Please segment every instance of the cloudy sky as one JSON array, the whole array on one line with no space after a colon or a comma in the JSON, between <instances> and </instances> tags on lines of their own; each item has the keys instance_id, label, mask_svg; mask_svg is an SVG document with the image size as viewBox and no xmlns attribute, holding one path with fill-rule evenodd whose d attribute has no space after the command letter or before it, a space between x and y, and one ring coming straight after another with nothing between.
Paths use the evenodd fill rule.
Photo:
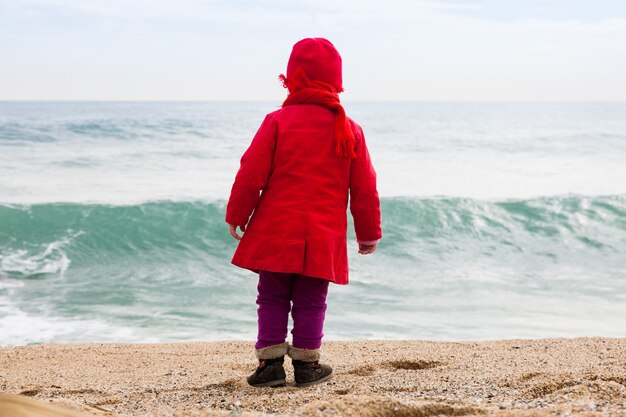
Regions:
<instances>
[{"instance_id":1,"label":"cloudy sky","mask_svg":"<svg viewBox=\"0 0 626 417\"><path fill-rule=\"evenodd\" d=\"M377 1L369 0L317 1L273 0L261 1L249 0L0 0L0 100L281 100L285 94L276 77L285 69L292 44L303 37L326 37L334 43L344 58L345 100L423 100L626 101L626 0L531 0L517 1L487 0Z\"/></svg>"}]
</instances>

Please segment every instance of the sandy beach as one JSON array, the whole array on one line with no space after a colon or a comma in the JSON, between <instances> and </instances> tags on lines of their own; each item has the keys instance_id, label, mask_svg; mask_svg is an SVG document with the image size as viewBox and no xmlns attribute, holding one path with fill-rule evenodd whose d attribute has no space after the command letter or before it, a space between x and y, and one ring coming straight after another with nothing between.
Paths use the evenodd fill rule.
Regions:
<instances>
[{"instance_id":1,"label":"sandy beach","mask_svg":"<svg viewBox=\"0 0 626 417\"><path fill-rule=\"evenodd\" d=\"M471 415L535 416L548 415L626 415L626 339L592 338L519 340L474 342L382 341L327 342L323 348L323 361L334 367L335 375L330 382L303 389L294 387L291 364L287 365L288 385L280 388L251 388L244 379L256 366L250 342L225 342L158 344L113 344L41 345L0 348L0 392L7 394L19 394L64 408L99 416L255 416L262 415L293 416L390 416Z\"/></svg>"}]
</instances>

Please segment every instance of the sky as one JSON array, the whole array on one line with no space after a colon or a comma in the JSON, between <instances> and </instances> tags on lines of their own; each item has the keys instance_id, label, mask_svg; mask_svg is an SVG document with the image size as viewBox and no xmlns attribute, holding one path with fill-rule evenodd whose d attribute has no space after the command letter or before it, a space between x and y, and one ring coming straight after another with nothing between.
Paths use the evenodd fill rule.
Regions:
<instances>
[{"instance_id":1,"label":"sky","mask_svg":"<svg viewBox=\"0 0 626 417\"><path fill-rule=\"evenodd\" d=\"M285 70L292 44L305 37L325 37L333 42L344 59L344 100L489 101L626 101L626 0L526 0L522 1L478 0L381 1L365 0L324 1L272 0L263 1L247 0L0 0L0 100L260 100L281 101L286 94L276 77Z\"/></svg>"}]
</instances>

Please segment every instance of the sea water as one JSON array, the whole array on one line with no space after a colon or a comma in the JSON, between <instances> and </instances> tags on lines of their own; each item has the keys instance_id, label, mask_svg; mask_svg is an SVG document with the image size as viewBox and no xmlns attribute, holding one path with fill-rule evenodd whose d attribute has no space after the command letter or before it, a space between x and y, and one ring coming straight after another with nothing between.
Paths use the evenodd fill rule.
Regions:
<instances>
[{"instance_id":1,"label":"sea water","mask_svg":"<svg viewBox=\"0 0 626 417\"><path fill-rule=\"evenodd\" d=\"M384 236L375 255L358 255L352 226L349 231L350 285L330 287L325 333L327 339L403 339L466 340L576 336L626 337L626 103L428 103L346 102L347 113L362 125L378 176ZM256 274L229 264L237 243L228 233L224 220L225 205L241 157L265 114L278 108L277 103L259 102L1 102L0 107L0 346L50 342L157 342L256 338Z\"/></svg>"}]
</instances>

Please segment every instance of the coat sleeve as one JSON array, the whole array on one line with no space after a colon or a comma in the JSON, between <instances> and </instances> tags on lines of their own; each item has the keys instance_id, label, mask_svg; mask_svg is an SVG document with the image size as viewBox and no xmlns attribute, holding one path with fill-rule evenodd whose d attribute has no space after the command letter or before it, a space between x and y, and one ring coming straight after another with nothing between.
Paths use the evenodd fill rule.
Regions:
<instances>
[{"instance_id":1,"label":"coat sleeve","mask_svg":"<svg viewBox=\"0 0 626 417\"><path fill-rule=\"evenodd\" d=\"M357 241L364 243L373 243L382 238L381 221L380 202L376 184L376 173L373 167L362 129L355 122L353 126L356 142L356 158L351 161L350 176L350 210L353 217Z\"/></svg>"},{"instance_id":2,"label":"coat sleeve","mask_svg":"<svg viewBox=\"0 0 626 417\"><path fill-rule=\"evenodd\" d=\"M238 226L245 226L257 205L261 191L266 185L270 175L276 142L277 128L271 113L265 118L247 150L243 155L240 162L240 167L236 175L226 210L226 222Z\"/></svg>"}]
</instances>

